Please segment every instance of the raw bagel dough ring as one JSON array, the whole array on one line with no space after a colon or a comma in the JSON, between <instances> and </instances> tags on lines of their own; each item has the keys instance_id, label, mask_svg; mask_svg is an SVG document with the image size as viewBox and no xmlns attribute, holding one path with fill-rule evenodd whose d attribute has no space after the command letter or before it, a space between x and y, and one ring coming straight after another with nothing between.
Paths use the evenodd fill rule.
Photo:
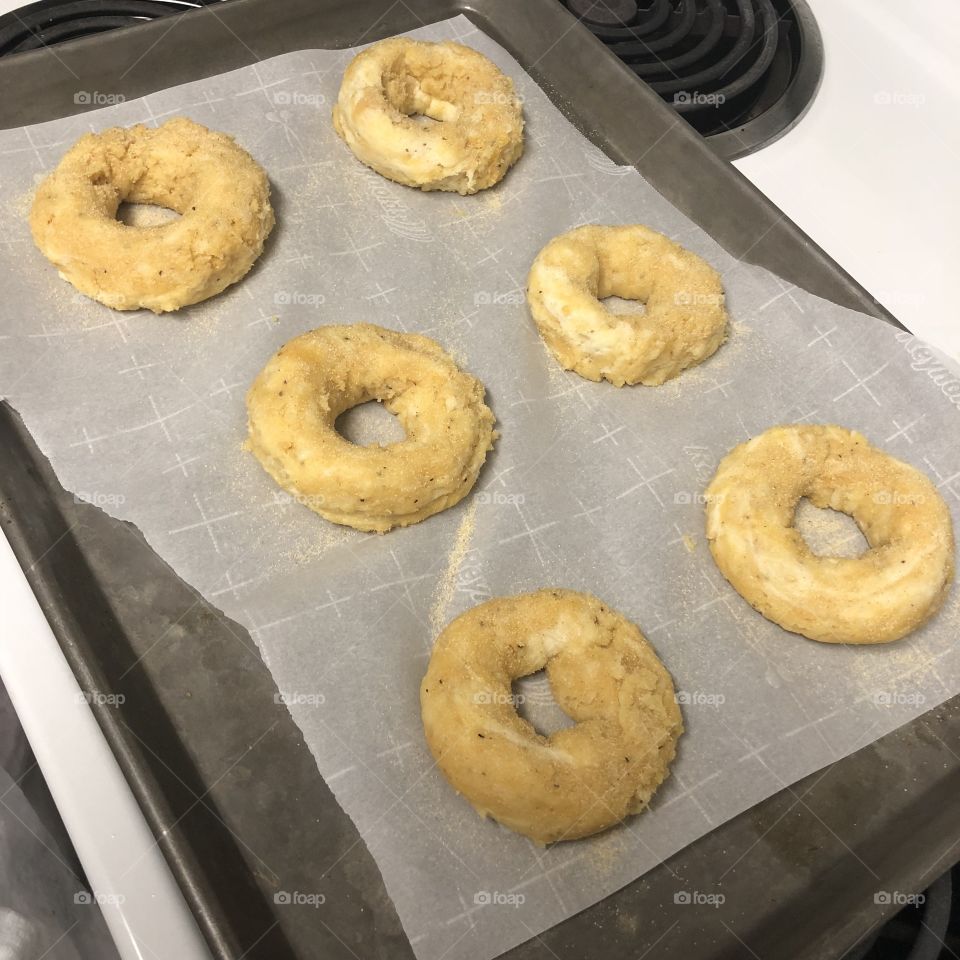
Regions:
<instances>
[{"instance_id":1,"label":"raw bagel dough ring","mask_svg":"<svg viewBox=\"0 0 960 960\"><path fill-rule=\"evenodd\" d=\"M365 531L385 532L394 527L410 525L458 503L470 491L495 437L493 414L484 402L484 385L458 367L436 342L420 335L395 332L369 324L321 327L287 342L266 365L248 392L249 447L276 482L326 519ZM384 446L352 444L335 431L335 420L345 410L371 400L381 401L406 430L405 440Z\"/></svg>"},{"instance_id":2,"label":"raw bagel dough ring","mask_svg":"<svg viewBox=\"0 0 960 960\"><path fill-rule=\"evenodd\" d=\"M257 259L274 222L265 172L231 137L210 130L186 118L176 117L154 129L139 125L128 128L114 128L81 137L37 189L29 220L35 243L68 282L84 294L119 311L146 308L159 314L210 298L243 277ZM115 218L123 201L160 205L182 215L169 223L147 227L127 226Z\"/></svg>"},{"instance_id":3,"label":"raw bagel dough ring","mask_svg":"<svg viewBox=\"0 0 960 960\"><path fill-rule=\"evenodd\" d=\"M471 609L452 621L437 639L421 690L422 717L428 745L446 779L474 805L478 812L542 844L583 837L602 831L644 808L669 771L683 726L671 676L635 625L591 595L567 590L542 590L534 593L490 600ZM510 682L545 667L556 701L577 724L544 737L515 711Z\"/></svg>"},{"instance_id":4,"label":"raw bagel dough ring","mask_svg":"<svg viewBox=\"0 0 960 960\"><path fill-rule=\"evenodd\" d=\"M701 258L642 224L622 226L583 226L557 236L540 251L529 272L527 297L532 316L545 343L563 367L593 381L607 380L617 386L632 384L658 385L711 356L726 339L727 321L722 283L718 273ZM644 302L644 312L612 313L601 301L611 295Z\"/></svg>"},{"instance_id":5,"label":"raw bagel dough ring","mask_svg":"<svg viewBox=\"0 0 960 960\"><path fill-rule=\"evenodd\" d=\"M463 45L448 41L436 43L394 38L379 42L358 54L345 71L333 114L334 129L362 162L386 178L422 190L438 190L472 194L498 183L523 152L523 122L521 105L511 81L485 56ZM438 122L418 121L417 116L429 118Z\"/></svg>"},{"instance_id":6,"label":"raw bagel dough ring","mask_svg":"<svg viewBox=\"0 0 960 960\"><path fill-rule=\"evenodd\" d=\"M892 642L918 628L936 613L948 593L953 574L954 541L949 510L931 481L923 473L875 448L859 433L829 425L778 426L733 449L722 461L706 493L707 535L716 564L730 583L758 612L788 630L822 642L859 644ZM797 504L805 496L816 506L840 511L853 517L871 547L857 559L814 555L792 523Z\"/></svg>"}]
</instances>

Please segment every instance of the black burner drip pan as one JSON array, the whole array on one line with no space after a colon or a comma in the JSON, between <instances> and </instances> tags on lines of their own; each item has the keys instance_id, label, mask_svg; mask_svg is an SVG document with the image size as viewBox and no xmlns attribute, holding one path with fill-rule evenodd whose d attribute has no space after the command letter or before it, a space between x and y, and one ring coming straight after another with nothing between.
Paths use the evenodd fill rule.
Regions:
<instances>
[{"instance_id":1,"label":"black burner drip pan","mask_svg":"<svg viewBox=\"0 0 960 960\"><path fill-rule=\"evenodd\" d=\"M804 0L628 0L563 0L570 11L629 68L710 141L711 147L727 160L746 155L782 136L798 121L816 94L822 70L822 44L816 23Z\"/></svg>"},{"instance_id":2,"label":"black burner drip pan","mask_svg":"<svg viewBox=\"0 0 960 960\"><path fill-rule=\"evenodd\" d=\"M55 44L180 13L222 0L39 0L0 16L0 57Z\"/></svg>"}]
</instances>

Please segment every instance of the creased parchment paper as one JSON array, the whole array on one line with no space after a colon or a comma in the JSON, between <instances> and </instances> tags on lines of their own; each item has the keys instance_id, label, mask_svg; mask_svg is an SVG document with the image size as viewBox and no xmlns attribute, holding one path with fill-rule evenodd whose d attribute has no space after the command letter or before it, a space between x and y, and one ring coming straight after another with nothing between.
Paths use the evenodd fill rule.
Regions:
<instances>
[{"instance_id":1,"label":"creased parchment paper","mask_svg":"<svg viewBox=\"0 0 960 960\"><path fill-rule=\"evenodd\" d=\"M575 131L515 61L462 17L415 32L419 37L465 39L513 76L525 100L528 151L500 186L475 197L419 193L383 180L357 162L333 133L329 114L349 52L303 51L82 116L1 133L3 213L0 391L20 413L67 488L136 526L182 577L250 631L332 789L373 853L419 958L489 959L612 892L712 828L794 781L863 746L960 691L956 591L936 622L903 642L880 648L831 647L788 634L756 614L719 576L704 541L702 492L720 458L738 442L780 422L839 422L930 474L957 515L960 480L958 382L929 349L882 323L820 300L726 254L631 170L615 166ZM417 691L437 629L482 599L550 585L592 591L639 623L675 676L687 727L673 773L648 813L601 837L544 850L480 817L442 779L423 744ZM358 321L431 335L486 385L502 434L471 498L420 525L378 537L330 525L280 491L241 445L245 435L244 391L282 342L314 326ZM114 124L155 123L177 113L232 134L265 166L272 180L279 224L256 271L224 295L174 316L113 312L76 294L32 246L25 221L31 189L80 134ZM730 340L711 361L662 387L617 389L562 372L543 347L523 304L526 270L549 237L585 222L649 224L710 260L723 274L733 321ZM524 685L525 709L549 723L549 688L538 677ZM809 535L851 547L850 533L819 519ZM318 889L334 911L338 891L324 888L318 863Z\"/></svg>"}]
</instances>

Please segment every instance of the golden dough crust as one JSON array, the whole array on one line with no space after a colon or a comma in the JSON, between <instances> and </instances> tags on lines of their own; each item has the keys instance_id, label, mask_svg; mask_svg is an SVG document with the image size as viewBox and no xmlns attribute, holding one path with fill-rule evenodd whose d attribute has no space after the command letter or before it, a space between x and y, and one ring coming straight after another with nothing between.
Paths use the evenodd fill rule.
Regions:
<instances>
[{"instance_id":1,"label":"golden dough crust","mask_svg":"<svg viewBox=\"0 0 960 960\"><path fill-rule=\"evenodd\" d=\"M257 260L274 222L268 179L259 164L228 135L214 132L186 118L177 116L158 127L113 128L81 137L37 189L29 220L35 243L65 279L84 294L119 311L146 308L159 314L208 299L243 277ZM115 218L123 201L163 206L180 214L178 220L152 227L127 226Z\"/></svg>"},{"instance_id":2,"label":"golden dough crust","mask_svg":"<svg viewBox=\"0 0 960 960\"><path fill-rule=\"evenodd\" d=\"M603 830L644 809L668 773L683 726L671 676L636 626L591 595L558 589L490 600L459 616L438 636L421 690L421 711L427 743L446 779L482 814L542 844L585 837ZM514 710L511 681L545 668L556 701L577 724L544 737Z\"/></svg>"},{"instance_id":3,"label":"golden dough crust","mask_svg":"<svg viewBox=\"0 0 960 960\"><path fill-rule=\"evenodd\" d=\"M463 372L435 341L419 335L399 333L368 324L321 327L287 342L266 365L248 391L249 447L270 475L284 488L324 518L362 530L380 532L416 523L459 502L471 489L495 438L493 414L484 402L484 387L478 380ZM335 431L335 420L345 410L371 400L379 401L398 418L406 433L405 440L384 446L352 444Z\"/></svg>"},{"instance_id":4,"label":"golden dough crust","mask_svg":"<svg viewBox=\"0 0 960 960\"><path fill-rule=\"evenodd\" d=\"M943 603L953 578L954 542L950 512L931 481L919 471L873 447L859 433L831 425L778 426L735 448L722 460L706 494L706 528L712 554L723 575L756 610L785 629L822 642L860 644L891 642L927 623ZM856 559L814 555L792 522L799 499L808 498L815 506L840 511L855 518L870 548Z\"/></svg>"},{"instance_id":5,"label":"golden dough crust","mask_svg":"<svg viewBox=\"0 0 960 960\"><path fill-rule=\"evenodd\" d=\"M562 367L594 382L605 379L617 386L632 384L658 385L712 355L727 338L727 320L722 283L718 273L706 261L642 224L621 226L582 226L554 238L537 255L529 273L527 295L530 311L543 339ZM600 301L611 296L642 301L644 312L613 313Z\"/></svg>"},{"instance_id":6,"label":"golden dough crust","mask_svg":"<svg viewBox=\"0 0 960 960\"><path fill-rule=\"evenodd\" d=\"M334 129L363 163L390 180L426 191L435 190L472 194L497 184L523 153L523 121L521 105L511 81L485 56L463 45L449 41L436 43L395 38L379 42L358 54L345 71L333 114Z\"/></svg>"}]
</instances>

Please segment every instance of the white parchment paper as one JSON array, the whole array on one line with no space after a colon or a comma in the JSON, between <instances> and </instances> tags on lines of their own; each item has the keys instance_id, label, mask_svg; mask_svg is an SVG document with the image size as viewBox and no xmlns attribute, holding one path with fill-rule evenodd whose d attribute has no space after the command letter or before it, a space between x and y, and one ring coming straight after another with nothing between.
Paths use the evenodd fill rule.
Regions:
<instances>
[{"instance_id":1,"label":"white parchment paper","mask_svg":"<svg viewBox=\"0 0 960 960\"><path fill-rule=\"evenodd\" d=\"M781 421L840 422L930 474L957 515L960 469L958 381L925 346L875 320L832 305L729 256L630 169L616 167L575 131L511 57L460 17L416 32L419 37L465 39L512 75L525 99L527 154L500 186L476 197L419 193L383 180L357 162L331 130L330 111L349 52L303 51L78 117L0 133L3 209L0 245L5 295L0 303L0 392L19 411L66 487L134 525L183 578L250 631L335 795L372 851L419 958L486 960L596 901L724 821L785 786L872 741L960 691L956 593L935 623L900 643L875 649L823 646L786 633L757 615L721 578L704 543L702 492L719 459L737 443ZM648 813L601 837L544 850L478 816L440 777L423 742L417 692L437 628L486 597L550 585L592 591L641 625L676 678L687 726L673 774ZM429 334L485 383L502 435L471 498L422 524L378 538L331 525L284 496L241 445L245 435L244 391L282 342L314 326L358 321ZM222 296L174 316L114 312L77 295L33 247L25 220L33 186L82 132L141 121L154 124L177 113L232 134L263 164L272 179L279 225L254 273ZM617 389L562 372L544 349L525 309L523 289L529 263L549 238L584 222L649 224L705 257L722 272L733 322L730 340L711 361L662 387ZM549 689L537 678L524 687L531 716L549 711ZM318 863L318 890L335 911L338 891L326 889Z\"/></svg>"}]
</instances>

